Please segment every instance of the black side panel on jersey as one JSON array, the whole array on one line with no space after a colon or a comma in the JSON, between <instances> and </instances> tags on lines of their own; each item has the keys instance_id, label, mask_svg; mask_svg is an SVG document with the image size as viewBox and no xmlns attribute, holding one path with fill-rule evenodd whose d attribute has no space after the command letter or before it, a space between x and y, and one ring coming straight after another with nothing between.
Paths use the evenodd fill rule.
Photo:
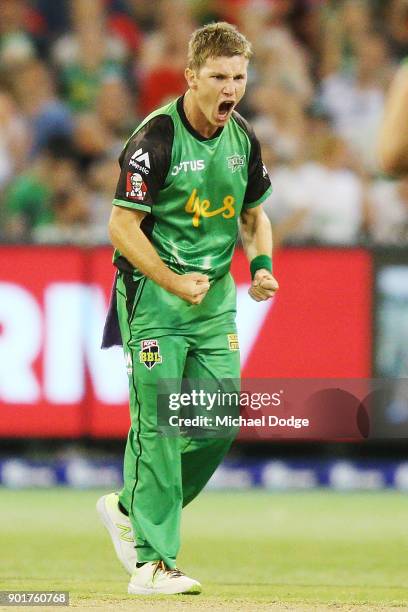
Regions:
<instances>
[{"instance_id":1,"label":"black side panel on jersey","mask_svg":"<svg viewBox=\"0 0 408 612\"><path fill-rule=\"evenodd\" d=\"M248 182L243 204L248 204L258 201L269 188L271 184L267 171L262 161L262 157L260 144L250 124L237 112L233 110L233 118L237 123L247 134L250 140L251 146L251 151L248 166Z\"/></svg>"},{"instance_id":2,"label":"black side panel on jersey","mask_svg":"<svg viewBox=\"0 0 408 612\"><path fill-rule=\"evenodd\" d=\"M126 203L129 203L129 208L136 208L149 212L154 204L159 191L163 186L170 167L172 148L174 136L174 125L171 117L167 115L157 115L151 119L136 132L128 141L119 159L121 171L115 196L116 203L126 207ZM131 179L136 176L140 181L132 192L131 185Z\"/></svg>"},{"instance_id":3,"label":"black side panel on jersey","mask_svg":"<svg viewBox=\"0 0 408 612\"><path fill-rule=\"evenodd\" d=\"M170 167L174 134L174 126L171 117L167 115L157 115L149 121L129 139L119 159L121 172L114 200L119 200L124 207L129 201L129 208L138 208L141 203L140 209L147 213L140 226L145 235L150 239L153 231L154 223L154 213L149 212L153 207L159 191L163 186ZM141 198L133 198L128 195L128 188L129 174L140 174L147 189ZM132 273L135 269L123 255L119 255L115 260L115 264L118 269L126 273Z\"/></svg>"}]
</instances>

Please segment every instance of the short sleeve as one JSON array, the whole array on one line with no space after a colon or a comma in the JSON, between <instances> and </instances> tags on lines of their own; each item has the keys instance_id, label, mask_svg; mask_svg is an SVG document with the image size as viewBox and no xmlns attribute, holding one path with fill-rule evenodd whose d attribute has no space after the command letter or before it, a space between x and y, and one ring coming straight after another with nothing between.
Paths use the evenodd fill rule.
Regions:
<instances>
[{"instance_id":1,"label":"short sleeve","mask_svg":"<svg viewBox=\"0 0 408 612\"><path fill-rule=\"evenodd\" d=\"M150 213L160 190L163 186L170 166L174 132L173 120L167 115L158 115L150 120L134 133L127 143L119 159L121 170L113 205L139 210Z\"/></svg>"},{"instance_id":2,"label":"short sleeve","mask_svg":"<svg viewBox=\"0 0 408 612\"><path fill-rule=\"evenodd\" d=\"M272 188L267 169L266 168L262 161L261 149L260 144L252 129L248 133L251 144L251 149L248 167L248 181L244 199L244 208L252 208L257 206L263 202L272 192Z\"/></svg>"}]
</instances>

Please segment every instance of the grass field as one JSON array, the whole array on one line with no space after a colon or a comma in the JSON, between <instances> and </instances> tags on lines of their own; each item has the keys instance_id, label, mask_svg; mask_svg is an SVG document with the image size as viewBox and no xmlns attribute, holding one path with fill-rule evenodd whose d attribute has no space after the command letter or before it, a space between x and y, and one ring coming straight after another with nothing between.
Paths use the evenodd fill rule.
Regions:
<instances>
[{"instance_id":1,"label":"grass field","mask_svg":"<svg viewBox=\"0 0 408 612\"><path fill-rule=\"evenodd\" d=\"M408 610L408 497L394 492L344 494L326 491L314 491L302 493L205 493L183 513L183 545L178 565L203 583L203 594L198 597L181 596L150 598L137 598L126 595L127 577L117 561L105 530L99 523L94 508L100 492L60 489L42 491L11 491L0 488L0 590L70 590L71 606L81 610L102 609L109 610L248 610Z\"/></svg>"}]
</instances>

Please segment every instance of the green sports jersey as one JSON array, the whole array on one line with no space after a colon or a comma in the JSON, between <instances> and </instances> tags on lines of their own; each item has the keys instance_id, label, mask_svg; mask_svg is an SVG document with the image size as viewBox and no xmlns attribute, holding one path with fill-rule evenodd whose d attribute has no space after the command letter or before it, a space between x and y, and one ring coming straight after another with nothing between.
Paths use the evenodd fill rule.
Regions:
<instances>
[{"instance_id":1,"label":"green sports jersey","mask_svg":"<svg viewBox=\"0 0 408 612\"><path fill-rule=\"evenodd\" d=\"M270 180L261 158L260 145L248 123L235 111L224 128L219 128L211 138L205 138L195 131L186 118L181 98L155 111L140 124L128 141L120 158L121 173L113 205L140 210L147 213L141 226L162 259L171 269L178 273L203 272L213 279L223 276L229 269L238 233L238 220L243 209L258 206L271 192ZM142 275L116 250L113 261L119 269L133 272L135 279Z\"/></svg>"}]
</instances>

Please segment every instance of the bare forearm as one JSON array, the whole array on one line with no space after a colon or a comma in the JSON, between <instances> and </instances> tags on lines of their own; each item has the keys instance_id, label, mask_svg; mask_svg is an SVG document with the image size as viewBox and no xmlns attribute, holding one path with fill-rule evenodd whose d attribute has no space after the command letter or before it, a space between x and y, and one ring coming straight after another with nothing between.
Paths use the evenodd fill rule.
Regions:
<instances>
[{"instance_id":1,"label":"bare forearm","mask_svg":"<svg viewBox=\"0 0 408 612\"><path fill-rule=\"evenodd\" d=\"M393 174L408 173L408 66L404 65L398 72L391 86L385 110L379 143L379 154L381 165L386 172Z\"/></svg>"},{"instance_id":2,"label":"bare forearm","mask_svg":"<svg viewBox=\"0 0 408 612\"><path fill-rule=\"evenodd\" d=\"M271 225L269 220L265 213L262 210L261 213L253 217L249 215L242 216L241 221L241 236L243 245L248 261L251 261L259 255L267 255L272 256L272 246L273 246Z\"/></svg>"}]
</instances>

